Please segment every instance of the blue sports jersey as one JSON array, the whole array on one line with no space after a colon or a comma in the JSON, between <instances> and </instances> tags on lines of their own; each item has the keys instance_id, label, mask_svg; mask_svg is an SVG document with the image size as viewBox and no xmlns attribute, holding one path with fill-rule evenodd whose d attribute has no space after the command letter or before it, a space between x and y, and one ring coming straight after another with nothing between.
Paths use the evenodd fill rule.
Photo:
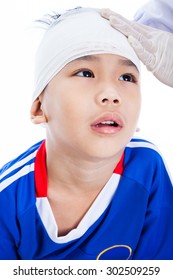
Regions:
<instances>
[{"instance_id":1,"label":"blue sports jersey","mask_svg":"<svg viewBox=\"0 0 173 280\"><path fill-rule=\"evenodd\" d=\"M169 175L161 156L154 145L144 140L138 139L133 139L126 147L123 155L119 163L116 167L111 177L77 227L64 236L58 236L58 228L47 197L46 149L45 148L45 141L41 141L33 146L17 158L4 166L1 170L0 175L0 259L49 260L84 260L88 259L92 260L101 259L109 260L134 259L173 259L173 186Z\"/></svg>"}]
</instances>

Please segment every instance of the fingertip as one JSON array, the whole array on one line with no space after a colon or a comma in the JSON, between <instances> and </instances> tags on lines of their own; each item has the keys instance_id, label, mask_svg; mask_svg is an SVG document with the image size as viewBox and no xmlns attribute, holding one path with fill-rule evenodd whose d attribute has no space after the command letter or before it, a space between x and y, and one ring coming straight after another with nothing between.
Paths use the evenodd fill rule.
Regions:
<instances>
[{"instance_id":1,"label":"fingertip","mask_svg":"<svg viewBox=\"0 0 173 280\"><path fill-rule=\"evenodd\" d=\"M101 16L105 17L105 18L109 19L109 18L111 14L112 13L110 9L106 8L102 8L100 11Z\"/></svg>"},{"instance_id":2,"label":"fingertip","mask_svg":"<svg viewBox=\"0 0 173 280\"><path fill-rule=\"evenodd\" d=\"M128 36L129 32L129 29L126 23L125 23L120 19L113 15L111 15L109 19L111 26L116 29L120 32L124 34L126 36Z\"/></svg>"},{"instance_id":3,"label":"fingertip","mask_svg":"<svg viewBox=\"0 0 173 280\"><path fill-rule=\"evenodd\" d=\"M137 47L138 49L140 45L141 45L139 40L137 40L134 36L130 35L128 37L128 41L131 46L136 49Z\"/></svg>"},{"instance_id":4,"label":"fingertip","mask_svg":"<svg viewBox=\"0 0 173 280\"><path fill-rule=\"evenodd\" d=\"M111 24L117 24L118 22L116 19L117 18L113 15L110 15L109 18ZM121 22L119 22L119 23L120 23Z\"/></svg>"}]
</instances>

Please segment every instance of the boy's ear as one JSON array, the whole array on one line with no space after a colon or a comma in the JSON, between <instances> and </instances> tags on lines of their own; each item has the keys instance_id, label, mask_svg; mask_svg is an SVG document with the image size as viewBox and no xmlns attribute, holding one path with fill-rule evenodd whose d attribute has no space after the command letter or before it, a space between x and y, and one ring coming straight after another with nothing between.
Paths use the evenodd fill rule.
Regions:
<instances>
[{"instance_id":1,"label":"boy's ear","mask_svg":"<svg viewBox=\"0 0 173 280\"><path fill-rule=\"evenodd\" d=\"M32 104L30 112L31 120L34 124L40 124L45 123L47 122L47 118L42 109L41 103L39 97L32 103Z\"/></svg>"}]
</instances>

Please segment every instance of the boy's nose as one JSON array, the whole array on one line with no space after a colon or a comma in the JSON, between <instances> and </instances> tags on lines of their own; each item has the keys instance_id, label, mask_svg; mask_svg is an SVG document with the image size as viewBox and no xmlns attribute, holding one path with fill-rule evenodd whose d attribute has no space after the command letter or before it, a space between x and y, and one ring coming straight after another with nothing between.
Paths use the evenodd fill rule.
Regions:
<instances>
[{"instance_id":1,"label":"boy's nose","mask_svg":"<svg viewBox=\"0 0 173 280\"><path fill-rule=\"evenodd\" d=\"M108 97L110 98L106 97L108 98L104 98L100 101L103 103L110 103L108 102L113 103L119 104L118 103L120 102L118 98L112 98Z\"/></svg>"},{"instance_id":2,"label":"boy's nose","mask_svg":"<svg viewBox=\"0 0 173 280\"><path fill-rule=\"evenodd\" d=\"M116 106L121 104L121 97L119 93L117 88L115 87L105 87L105 88L100 90L97 96L97 102L101 105L107 106L110 105L116 105Z\"/></svg>"}]
</instances>

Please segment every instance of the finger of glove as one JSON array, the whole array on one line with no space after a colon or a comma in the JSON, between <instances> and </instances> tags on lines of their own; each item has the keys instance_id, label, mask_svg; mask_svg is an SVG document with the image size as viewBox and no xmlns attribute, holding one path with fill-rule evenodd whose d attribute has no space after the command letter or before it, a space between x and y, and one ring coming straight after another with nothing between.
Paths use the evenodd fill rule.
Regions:
<instances>
[{"instance_id":1,"label":"finger of glove","mask_svg":"<svg viewBox=\"0 0 173 280\"><path fill-rule=\"evenodd\" d=\"M127 29L128 34L124 34L127 36L131 34L129 33L133 34L133 35L136 39L140 40L141 37L150 38L154 36L154 34L158 32L158 30L147 26L136 22L135 21L131 21L123 18L122 16L118 15L110 15L109 18L111 24L114 28L118 29L118 26L126 26L126 31Z\"/></svg>"},{"instance_id":2,"label":"finger of glove","mask_svg":"<svg viewBox=\"0 0 173 280\"><path fill-rule=\"evenodd\" d=\"M109 9L105 8L104 9L100 9L100 12L101 16L102 16L107 19L109 19L110 16L115 16L123 19L123 17L117 13Z\"/></svg>"},{"instance_id":3,"label":"finger of glove","mask_svg":"<svg viewBox=\"0 0 173 280\"><path fill-rule=\"evenodd\" d=\"M126 36L127 36L127 37L131 35L137 39L138 40L142 40L143 34L142 34L137 31L136 32L135 23L132 24L132 22L125 20L127 21L121 20L118 18L114 16L110 16L110 23L112 27L113 27L122 33Z\"/></svg>"},{"instance_id":4,"label":"finger of glove","mask_svg":"<svg viewBox=\"0 0 173 280\"><path fill-rule=\"evenodd\" d=\"M134 29L139 33L143 34L144 36L148 37L154 32L158 30L152 27L142 24L135 21L131 21L125 18L121 15L109 9L104 8L106 9L100 9L100 14L107 19L110 19L112 23L112 26L116 28L116 27L119 21L122 25L124 22L125 26L126 24L130 26Z\"/></svg>"},{"instance_id":5,"label":"finger of glove","mask_svg":"<svg viewBox=\"0 0 173 280\"><path fill-rule=\"evenodd\" d=\"M156 59L155 55L146 48L144 43L142 43L132 36L129 36L128 39L129 42L132 47L136 53L138 57L146 66L148 70L152 71L154 69L156 61Z\"/></svg>"},{"instance_id":6,"label":"finger of glove","mask_svg":"<svg viewBox=\"0 0 173 280\"><path fill-rule=\"evenodd\" d=\"M136 29L136 23L125 18L119 14L112 11L108 9L102 9L101 11L101 15L107 19L110 20L111 25L116 29L120 28L124 26L126 27L127 33L124 35L128 36L129 35L128 33L134 29L134 33Z\"/></svg>"},{"instance_id":7,"label":"finger of glove","mask_svg":"<svg viewBox=\"0 0 173 280\"><path fill-rule=\"evenodd\" d=\"M154 45L154 40L155 39L151 40L143 33L142 34L143 29L139 28L139 24L137 23L128 21L124 22L125 21L119 20L117 22L117 18L114 16L110 16L110 21L111 25L126 36L128 37L131 36L141 43L148 52L152 52L154 54L155 50L156 52L156 48ZM126 22L127 22L129 23L127 24Z\"/></svg>"}]
</instances>

